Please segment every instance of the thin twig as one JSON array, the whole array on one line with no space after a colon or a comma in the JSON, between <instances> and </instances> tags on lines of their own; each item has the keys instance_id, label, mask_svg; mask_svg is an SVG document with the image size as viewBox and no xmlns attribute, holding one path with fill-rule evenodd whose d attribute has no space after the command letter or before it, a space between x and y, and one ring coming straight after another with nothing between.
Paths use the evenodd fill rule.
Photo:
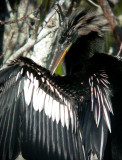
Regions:
<instances>
[{"instance_id":1,"label":"thin twig","mask_svg":"<svg viewBox=\"0 0 122 160\"><path fill-rule=\"evenodd\" d=\"M88 0L92 5L99 8L100 6L91 0Z\"/></svg>"},{"instance_id":2,"label":"thin twig","mask_svg":"<svg viewBox=\"0 0 122 160\"><path fill-rule=\"evenodd\" d=\"M28 14L27 14L22 17L18 19L7 21L0 21L1 26L2 25L6 24L10 24L18 22L23 20L30 16L32 13L35 13L39 11L39 8L37 8L37 9Z\"/></svg>"}]
</instances>

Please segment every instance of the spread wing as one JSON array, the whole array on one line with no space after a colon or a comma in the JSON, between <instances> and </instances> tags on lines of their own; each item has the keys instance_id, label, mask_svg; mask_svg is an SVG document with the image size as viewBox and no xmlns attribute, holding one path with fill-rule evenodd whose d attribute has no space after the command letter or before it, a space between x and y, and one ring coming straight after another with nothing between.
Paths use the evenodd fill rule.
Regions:
<instances>
[{"instance_id":1,"label":"spread wing","mask_svg":"<svg viewBox=\"0 0 122 160\"><path fill-rule=\"evenodd\" d=\"M106 148L106 143L108 140L108 131L112 134L110 140L109 138L111 145L112 143L112 147L117 148L117 157L121 155L120 151L121 149L121 138L120 134L122 133L121 130L121 125L118 126L119 123L120 125L122 112L120 107L122 103L121 103L122 83L122 60L115 57L110 56L103 54L96 55L98 54L96 54L91 60L87 69L86 72L88 78L90 90L91 103L87 105L86 114L85 118L83 119L83 123L84 125L82 131L83 143L85 147L85 151L87 156L91 151L93 155L96 154L99 159L103 159L104 155L104 152ZM113 149L112 154L115 154L115 151ZM118 142L117 138L114 138L114 136L118 138L120 142ZM106 149L111 152L111 148ZM112 153L107 153L108 155ZM111 124L112 122L112 126L111 128Z\"/></svg>"},{"instance_id":2,"label":"spread wing","mask_svg":"<svg viewBox=\"0 0 122 160\"><path fill-rule=\"evenodd\" d=\"M105 149L107 140L108 132L108 130L111 134L111 123L110 114L113 114L113 110L111 100L111 94L110 84L108 78L108 76L104 70L100 71L99 70L96 72L92 74L89 78L90 95L90 101L91 103L87 105L86 114L84 119L83 132L83 143L85 147L85 150L86 154L92 153L93 155L96 154L99 159L103 159Z\"/></svg>"},{"instance_id":3,"label":"spread wing","mask_svg":"<svg viewBox=\"0 0 122 160\"><path fill-rule=\"evenodd\" d=\"M58 84L56 85L54 81L56 77L51 77L49 72L44 69L45 68L40 67L28 59L26 58L20 58L14 62L6 68L0 71L0 160L11 160L16 158L20 152L25 159L32 159L37 160L42 158L43 160L46 159L84 159L83 147L81 141L81 133L78 128L76 132L76 105L73 100L70 96L65 95L59 92Z\"/></svg>"},{"instance_id":4,"label":"spread wing","mask_svg":"<svg viewBox=\"0 0 122 160\"><path fill-rule=\"evenodd\" d=\"M113 113L110 98L109 87L109 83L107 76L104 78L104 73L96 75L96 73L89 78L82 78L76 81L77 75L62 77L51 76L47 70L37 65L29 59L21 57L13 62L6 68L0 71L0 160L11 160L16 158L20 152L25 159L32 159L36 160L41 159L50 159L71 160L75 159L84 160L90 158L91 154L95 154L100 159L102 159L106 144L108 128L111 132L110 117L110 112Z\"/></svg>"}]
</instances>

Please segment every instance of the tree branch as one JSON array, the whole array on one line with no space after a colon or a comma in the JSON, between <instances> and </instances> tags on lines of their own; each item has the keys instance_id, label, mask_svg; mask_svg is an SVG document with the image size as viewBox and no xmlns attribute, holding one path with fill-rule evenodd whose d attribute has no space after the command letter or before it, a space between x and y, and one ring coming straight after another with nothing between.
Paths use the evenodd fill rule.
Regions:
<instances>
[{"instance_id":1,"label":"tree branch","mask_svg":"<svg viewBox=\"0 0 122 160\"><path fill-rule=\"evenodd\" d=\"M114 14L111 9L107 1L106 0L102 1L104 0L97 0L98 4L100 5L103 10L105 17L107 18L110 25L113 31L114 35L115 38L117 42L119 47L121 46L122 42L122 32L117 23L116 18L114 15Z\"/></svg>"},{"instance_id":2,"label":"tree branch","mask_svg":"<svg viewBox=\"0 0 122 160\"><path fill-rule=\"evenodd\" d=\"M56 31L58 28L57 26L56 29L55 27L52 31L52 29L47 32L47 33L42 36L38 38L36 39L38 40L32 39L28 39L28 42L22 47L18 50L10 57L9 58L6 63L7 63L11 60L13 60L20 56L25 52L26 52L30 49L36 44L44 38L51 33Z\"/></svg>"}]
</instances>

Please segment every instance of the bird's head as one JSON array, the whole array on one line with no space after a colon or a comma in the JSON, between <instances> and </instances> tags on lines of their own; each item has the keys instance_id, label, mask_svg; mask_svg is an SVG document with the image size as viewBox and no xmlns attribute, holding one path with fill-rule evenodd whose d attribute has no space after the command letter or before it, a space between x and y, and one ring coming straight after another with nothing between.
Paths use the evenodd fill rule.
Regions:
<instances>
[{"instance_id":1,"label":"bird's head","mask_svg":"<svg viewBox=\"0 0 122 160\"><path fill-rule=\"evenodd\" d=\"M64 21L62 26L61 26L59 31L60 35L60 37L58 43L58 50L56 54L54 60L53 58L52 66L51 70L52 74L54 73L61 62L66 55L67 61L70 61L71 65L75 60L75 64L77 64L76 60L77 61L79 61L78 63L84 62L84 60L94 56L92 55L100 49L101 51L101 46L104 46L100 43L103 43L103 33L102 31L104 27L107 23L107 21L102 15L98 14L94 11L87 8L88 9L81 8L76 11L68 18Z\"/></svg>"}]
</instances>

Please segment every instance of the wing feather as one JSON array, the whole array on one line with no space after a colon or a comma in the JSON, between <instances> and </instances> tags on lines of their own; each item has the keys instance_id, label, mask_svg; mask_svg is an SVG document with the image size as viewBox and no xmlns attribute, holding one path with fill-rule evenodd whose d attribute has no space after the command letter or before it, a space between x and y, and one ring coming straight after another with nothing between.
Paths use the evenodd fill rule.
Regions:
<instances>
[{"instance_id":1,"label":"wing feather","mask_svg":"<svg viewBox=\"0 0 122 160\"><path fill-rule=\"evenodd\" d=\"M26 58L20 58L6 68L0 71L0 147L0 160L11 160L16 158L20 152L25 159L39 160L41 158L44 160L48 159L69 160L80 159L85 160L91 159L92 155L101 160L103 157L107 139L108 130L111 131L110 113L113 113L111 98L111 92L109 78L105 70L101 70L85 77L84 74L79 73L81 78L76 82L77 75L62 77L52 77L48 71Z\"/></svg>"},{"instance_id":2,"label":"wing feather","mask_svg":"<svg viewBox=\"0 0 122 160\"><path fill-rule=\"evenodd\" d=\"M78 146L76 144L78 140L76 133L74 131L76 127L76 122L74 120L76 115L74 105L73 107L74 102L69 102L72 100L66 94L64 99L63 91L61 92L55 87L53 77L52 80L48 71L33 63L32 61L28 63L28 59L24 58L20 58L15 61L6 68L0 71L0 76L3 78L0 78L0 160L11 160L16 158L21 151L23 157L30 160L33 159L37 160L41 158L46 159L65 159L79 159L80 154ZM71 148L72 148L73 155L71 153Z\"/></svg>"}]
</instances>

